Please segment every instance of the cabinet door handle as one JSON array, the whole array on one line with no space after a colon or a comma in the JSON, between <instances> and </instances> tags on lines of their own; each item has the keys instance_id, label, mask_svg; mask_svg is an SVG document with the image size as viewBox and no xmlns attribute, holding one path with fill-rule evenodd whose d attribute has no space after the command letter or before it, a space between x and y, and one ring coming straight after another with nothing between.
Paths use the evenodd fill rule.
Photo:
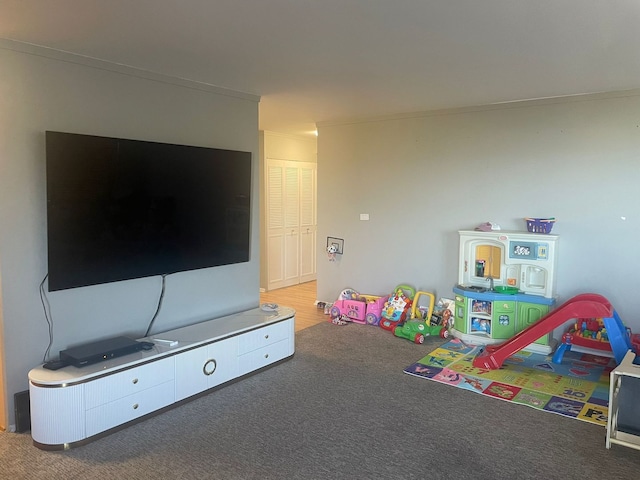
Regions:
<instances>
[{"instance_id":1,"label":"cabinet door handle","mask_svg":"<svg viewBox=\"0 0 640 480\"><path fill-rule=\"evenodd\" d=\"M133 405L133 408L134 410L138 409L139 405L139 403L138 405L137 403Z\"/></svg>"},{"instance_id":2,"label":"cabinet door handle","mask_svg":"<svg viewBox=\"0 0 640 480\"><path fill-rule=\"evenodd\" d=\"M135 377L132 381L132 382L134 385L138 383L138 379L136 378Z\"/></svg>"},{"instance_id":3,"label":"cabinet door handle","mask_svg":"<svg viewBox=\"0 0 640 480\"><path fill-rule=\"evenodd\" d=\"M217 367L217 363L215 359L210 359L205 362L205 363L203 367L203 373L207 376L208 376L212 375L215 371Z\"/></svg>"},{"instance_id":4,"label":"cabinet door handle","mask_svg":"<svg viewBox=\"0 0 640 480\"><path fill-rule=\"evenodd\" d=\"M268 339L269 337L269 336L267 333L265 336L265 339Z\"/></svg>"},{"instance_id":5,"label":"cabinet door handle","mask_svg":"<svg viewBox=\"0 0 640 480\"><path fill-rule=\"evenodd\" d=\"M268 353L264 355L265 360L266 359L270 356L269 355Z\"/></svg>"}]
</instances>

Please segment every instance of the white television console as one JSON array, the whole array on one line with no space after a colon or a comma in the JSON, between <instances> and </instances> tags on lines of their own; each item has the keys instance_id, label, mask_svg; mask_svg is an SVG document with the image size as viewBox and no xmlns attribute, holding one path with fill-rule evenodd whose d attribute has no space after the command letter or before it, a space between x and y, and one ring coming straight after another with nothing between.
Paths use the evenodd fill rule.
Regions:
<instances>
[{"instance_id":1,"label":"white television console","mask_svg":"<svg viewBox=\"0 0 640 480\"><path fill-rule=\"evenodd\" d=\"M640 365L633 363L637 355L631 349L616 368L610 372L610 385L608 418L606 438L606 448L610 449L612 444L622 445L633 449L640 450L640 406L638 402L638 397L640 390Z\"/></svg>"},{"instance_id":2,"label":"white television console","mask_svg":"<svg viewBox=\"0 0 640 480\"><path fill-rule=\"evenodd\" d=\"M32 439L35 446L47 450L60 450L78 446L107 434L118 427L138 421L151 414L157 413L193 396L293 356L295 350L294 337L295 310L281 306L276 312L265 312L258 308L165 332L141 339L156 344L151 350L142 351L79 368L68 366L58 370L48 370L40 366L29 371L29 383Z\"/></svg>"}]
</instances>

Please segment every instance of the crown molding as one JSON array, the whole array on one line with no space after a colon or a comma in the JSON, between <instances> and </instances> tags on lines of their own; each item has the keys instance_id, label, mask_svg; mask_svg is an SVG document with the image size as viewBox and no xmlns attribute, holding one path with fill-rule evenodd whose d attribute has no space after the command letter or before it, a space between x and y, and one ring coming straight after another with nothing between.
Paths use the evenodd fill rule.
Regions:
<instances>
[{"instance_id":1,"label":"crown molding","mask_svg":"<svg viewBox=\"0 0 640 480\"><path fill-rule=\"evenodd\" d=\"M260 101L260 96L255 94L237 91L203 82L182 78L142 69L123 64L116 63L57 49L6 38L0 38L0 49L10 50L27 54L84 66L96 69L108 71L149 80L212 93L251 101L256 103Z\"/></svg>"},{"instance_id":2,"label":"crown molding","mask_svg":"<svg viewBox=\"0 0 640 480\"><path fill-rule=\"evenodd\" d=\"M501 110L549 105L594 101L616 98L635 97L640 96L640 88L618 91L589 93L509 101L473 106L411 112L384 115L360 117L348 119L322 121L316 123L319 128L323 127L397 120L402 119L423 118L436 116L462 114L466 113Z\"/></svg>"}]
</instances>

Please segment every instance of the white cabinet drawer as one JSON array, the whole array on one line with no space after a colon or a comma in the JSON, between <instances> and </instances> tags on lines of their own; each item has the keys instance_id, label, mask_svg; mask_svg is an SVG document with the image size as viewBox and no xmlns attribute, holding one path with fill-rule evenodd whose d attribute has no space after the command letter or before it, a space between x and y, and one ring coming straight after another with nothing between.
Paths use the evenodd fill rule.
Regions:
<instances>
[{"instance_id":1,"label":"white cabinet drawer","mask_svg":"<svg viewBox=\"0 0 640 480\"><path fill-rule=\"evenodd\" d=\"M238 337L234 337L223 340L176 355L176 401L186 398L235 378L238 374Z\"/></svg>"},{"instance_id":2,"label":"white cabinet drawer","mask_svg":"<svg viewBox=\"0 0 640 480\"><path fill-rule=\"evenodd\" d=\"M278 342L242 355L238 358L239 362L240 376L268 365L282 359L292 355L290 339L285 339Z\"/></svg>"},{"instance_id":3,"label":"white cabinet drawer","mask_svg":"<svg viewBox=\"0 0 640 480\"><path fill-rule=\"evenodd\" d=\"M263 347L280 341L290 337L292 329L292 320L281 322L271 325L243 334L239 338L239 349L238 351L240 355L259 349Z\"/></svg>"},{"instance_id":4,"label":"white cabinet drawer","mask_svg":"<svg viewBox=\"0 0 640 480\"><path fill-rule=\"evenodd\" d=\"M150 388L174 379L174 357L169 357L144 365L89 382L85 384L85 407L87 410L100 405L106 404L115 400Z\"/></svg>"},{"instance_id":5,"label":"white cabinet drawer","mask_svg":"<svg viewBox=\"0 0 640 480\"><path fill-rule=\"evenodd\" d=\"M169 381L158 385L154 386L144 391L130 395L86 411L86 436L89 437L147 414L173 403L174 401L174 381Z\"/></svg>"}]
</instances>

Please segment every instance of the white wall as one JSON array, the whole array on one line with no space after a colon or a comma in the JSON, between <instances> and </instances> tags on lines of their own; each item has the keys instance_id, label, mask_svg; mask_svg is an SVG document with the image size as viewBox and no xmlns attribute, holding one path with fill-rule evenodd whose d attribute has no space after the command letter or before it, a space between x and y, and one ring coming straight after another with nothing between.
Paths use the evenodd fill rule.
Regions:
<instances>
[{"instance_id":1,"label":"white wall","mask_svg":"<svg viewBox=\"0 0 640 480\"><path fill-rule=\"evenodd\" d=\"M28 388L27 372L42 361L50 339L38 288L46 272L45 130L53 130L248 151L253 153L251 262L167 276L164 304L151 332L157 332L257 306L259 302L258 167L258 97L55 52L3 40L0 44L0 270L2 296L0 318L3 330L6 409L10 412L8 424L13 424L13 394ZM142 337L155 311L160 293L161 277L152 277L45 294L53 323L52 357L68 346L121 334Z\"/></svg>"},{"instance_id":2,"label":"white wall","mask_svg":"<svg viewBox=\"0 0 640 480\"><path fill-rule=\"evenodd\" d=\"M294 135L268 131L260 131L260 157L261 159L260 170L261 199L260 203L261 235L260 248L262 252L266 252L266 215L265 211L266 199L266 192L265 167L266 159L271 159L317 163L317 141L316 137L305 137L298 135ZM261 259L260 280L260 288L266 291L268 288L267 255L262 255Z\"/></svg>"},{"instance_id":3,"label":"white wall","mask_svg":"<svg viewBox=\"0 0 640 480\"><path fill-rule=\"evenodd\" d=\"M387 294L397 285L405 282L448 298L457 279L458 229L472 228L484 221L496 222L506 229L527 231L522 217L557 217L553 232L560 235L558 283L559 303L578 293L593 292L606 296L628 326L640 334L640 296L637 292L640 260L640 91L635 91L468 109L398 116L349 122L319 124L318 153L318 245L329 236L344 238L344 255L336 262L328 262L323 251L318 252L318 299L331 302L347 286L365 294ZM370 213L370 221L359 221L359 213Z\"/></svg>"}]
</instances>

